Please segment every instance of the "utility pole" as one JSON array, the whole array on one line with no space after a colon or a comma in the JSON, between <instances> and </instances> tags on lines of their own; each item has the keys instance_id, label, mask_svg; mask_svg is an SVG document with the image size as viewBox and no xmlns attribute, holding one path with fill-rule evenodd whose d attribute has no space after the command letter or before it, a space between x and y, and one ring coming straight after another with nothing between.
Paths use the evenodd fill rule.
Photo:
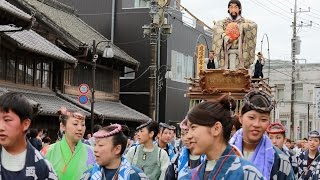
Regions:
<instances>
[{"instance_id":1,"label":"utility pole","mask_svg":"<svg viewBox=\"0 0 320 180\"><path fill-rule=\"evenodd\" d=\"M294 49L296 36L297 32L296 28L297 14L297 0L295 0L294 9L293 30L293 36L291 40L291 56L292 62L291 87L291 106L290 123L291 121L290 128L290 138L294 140L295 139L294 132L294 111L294 103L295 85L295 76L294 78L295 72L295 54Z\"/></svg>"},{"instance_id":2,"label":"utility pole","mask_svg":"<svg viewBox=\"0 0 320 180\"><path fill-rule=\"evenodd\" d=\"M294 123L295 125L295 119L294 117L295 113L294 109L295 91L295 76L296 66L295 68L296 62L295 64L296 59L296 55L300 53L298 49L301 49L297 46L298 44L297 31L297 13L308 12L310 11L302 11L301 8L298 12L297 9L297 0L295 0L293 13L291 9L291 11L293 14L293 22L292 26L293 30L293 35L291 41L291 57L292 61L291 88L291 106L290 123L291 121L290 128L290 137L291 139L295 139L295 128ZM306 26L307 25L305 25L302 23L298 25L300 27ZM312 22L310 22L311 24L307 26L311 26L312 24Z\"/></svg>"},{"instance_id":3,"label":"utility pole","mask_svg":"<svg viewBox=\"0 0 320 180\"><path fill-rule=\"evenodd\" d=\"M149 69L150 73L149 78L149 117L158 122L158 114L159 110L157 104L159 100L157 97L158 86L157 79L158 66L161 65L157 63L157 54L160 48L157 49L158 40L161 30L162 34L171 34L171 25L167 24L166 18L164 17L167 6L170 2L169 0L150 0L150 11L149 13L151 17L151 23L143 26L143 35L150 37L150 64ZM160 42L159 45L160 47Z\"/></svg>"}]
</instances>

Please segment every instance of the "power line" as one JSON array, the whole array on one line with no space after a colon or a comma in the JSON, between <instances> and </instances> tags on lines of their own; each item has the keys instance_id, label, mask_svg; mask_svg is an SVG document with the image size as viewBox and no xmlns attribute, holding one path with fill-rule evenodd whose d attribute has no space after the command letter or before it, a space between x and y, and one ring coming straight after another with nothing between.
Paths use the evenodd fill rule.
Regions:
<instances>
[{"instance_id":1,"label":"power line","mask_svg":"<svg viewBox=\"0 0 320 180\"><path fill-rule=\"evenodd\" d=\"M291 18L283 14L276 11L269 7L264 5L258 1L253 0L249 0L249 2L252 2L262 8L266 10L274 15L276 15L276 16L281 18L287 22L289 20L291 20Z\"/></svg>"},{"instance_id":2,"label":"power line","mask_svg":"<svg viewBox=\"0 0 320 180\"><path fill-rule=\"evenodd\" d=\"M281 7L277 5L271 1L269 0L265 0L267 1L274 6L280 9L284 12L290 14L290 10L289 12L288 9L284 9ZM285 7L287 7L286 5Z\"/></svg>"},{"instance_id":3,"label":"power line","mask_svg":"<svg viewBox=\"0 0 320 180\"><path fill-rule=\"evenodd\" d=\"M284 73L281 71L271 68L269 69L280 73L281 74L285 75L286 76L291 77L291 75ZM269 78L270 78L270 77L269 76Z\"/></svg>"},{"instance_id":4,"label":"power line","mask_svg":"<svg viewBox=\"0 0 320 180\"><path fill-rule=\"evenodd\" d=\"M300 3L306 7L309 8L310 6L306 4L302 1L298 2ZM312 8L312 10L313 10L320 13L320 11L316 9ZM289 0L287 0L287 1L288 1ZM311 11L311 8L310 9Z\"/></svg>"},{"instance_id":5,"label":"power line","mask_svg":"<svg viewBox=\"0 0 320 180\"><path fill-rule=\"evenodd\" d=\"M282 4L284 7L289 8L287 7L291 7L295 4L291 4L293 3L286 1L290 4L285 4L284 5L283 0L276 0L278 4L279 3Z\"/></svg>"},{"instance_id":6,"label":"power line","mask_svg":"<svg viewBox=\"0 0 320 180\"><path fill-rule=\"evenodd\" d=\"M313 13L310 9L310 12L305 14L305 15L318 19L320 19L320 15L315 13ZM279 8L285 12L286 12L286 10L282 8L279 6L279 7L270 0L266 0L268 1L275 6ZM286 8L288 7L288 5L283 3L282 1L274 0L281 4ZM317 16L309 15L311 14L309 13L314 14L319 15ZM290 6L294 5L290 3ZM309 10L309 7L308 8Z\"/></svg>"},{"instance_id":7,"label":"power line","mask_svg":"<svg viewBox=\"0 0 320 180\"><path fill-rule=\"evenodd\" d=\"M133 44L141 42L148 41L148 39L142 39L140 40L133 41L121 42L115 42L113 43L117 45L120 44Z\"/></svg>"},{"instance_id":8,"label":"power line","mask_svg":"<svg viewBox=\"0 0 320 180\"><path fill-rule=\"evenodd\" d=\"M313 12L314 9L311 9L310 7L310 13L318 16L316 17L319 18L320 14L318 14Z\"/></svg>"},{"instance_id":9,"label":"power line","mask_svg":"<svg viewBox=\"0 0 320 180\"><path fill-rule=\"evenodd\" d=\"M303 8L308 8L306 9L310 10L308 14L307 12L305 15L318 19L320 19L320 14L318 14L312 11L315 11L320 13L320 11L317 10L313 8L309 8L311 7L307 5L302 1L299 2L305 7ZM308 21L310 21L304 18L303 19ZM279 0L278 3L279 1L282 5L283 3L282 4ZM318 23L315 24L320 25ZM287 1L288 3L288 0ZM312 14L314 15L311 15ZM314 16L315 15L317 16Z\"/></svg>"},{"instance_id":10,"label":"power line","mask_svg":"<svg viewBox=\"0 0 320 180\"><path fill-rule=\"evenodd\" d=\"M268 11L275 15L278 14L277 17L278 15L282 15L289 20L290 19L291 21L291 17L290 17L279 12L275 10L270 7L263 4L257 0L256 2L252 1L256 4ZM276 4L272 1L271 0L267 0L269 3L270 4L277 8L286 13L290 13L288 12L287 11L287 10L283 8L283 7ZM312 24L315 24L320 26L320 24L313 20L313 19L302 17L300 17L302 20L310 22L312 21ZM284 5L282 6L288 7L287 5L280 1L277 1L278 3ZM317 17L310 15L308 13L305 15L309 16L314 17L312 18L320 19L319 17ZM318 27L311 27L311 29L316 30L320 30ZM283 16L282 18L284 19Z\"/></svg>"},{"instance_id":11,"label":"power line","mask_svg":"<svg viewBox=\"0 0 320 180\"><path fill-rule=\"evenodd\" d=\"M275 71L286 76L287 77L291 78L292 76L288 74L284 73L283 72L283 71L278 70L271 68L272 71ZM308 84L318 84L315 82L307 81L303 80L303 83ZM278 78L282 78L278 76L277 78ZM285 80L287 79L283 79L283 78L281 79Z\"/></svg>"},{"instance_id":12,"label":"power line","mask_svg":"<svg viewBox=\"0 0 320 180\"><path fill-rule=\"evenodd\" d=\"M278 61L276 62L270 61L270 64L273 65L277 65L281 64L279 65L281 66L275 66L280 68L284 67L282 66L281 65L285 65L283 66L285 67L290 66L291 68L292 64L290 61ZM313 70L320 71L320 67L318 68L317 68L313 66L310 67L310 65L306 68L309 68ZM303 64L299 64L297 63L296 67L300 67L304 65ZM274 68L276 67L274 66L273 66Z\"/></svg>"},{"instance_id":13,"label":"power line","mask_svg":"<svg viewBox=\"0 0 320 180\"><path fill-rule=\"evenodd\" d=\"M198 21L202 26L207 27L207 28L212 30L212 28L206 24L201 20L194 15L186 8L182 5L181 4L178 0L175 0L176 3L184 10L191 16L197 20L195 21Z\"/></svg>"},{"instance_id":14,"label":"power line","mask_svg":"<svg viewBox=\"0 0 320 180\"><path fill-rule=\"evenodd\" d=\"M82 16L95 16L106 15L110 15L113 13L107 12L102 12L100 13L82 13L77 15ZM147 12L138 12L132 11L129 11L125 12L118 12L114 14L119 15L135 14L147 14Z\"/></svg>"},{"instance_id":15,"label":"power line","mask_svg":"<svg viewBox=\"0 0 320 180\"><path fill-rule=\"evenodd\" d=\"M173 19L178 21L182 23L182 25L187 24L178 18L180 17L177 17L171 14L168 15L171 16ZM194 31L198 32L202 34L205 34L205 32L203 32L195 28L187 26L188 27Z\"/></svg>"},{"instance_id":16,"label":"power line","mask_svg":"<svg viewBox=\"0 0 320 180\"><path fill-rule=\"evenodd\" d=\"M313 14L310 9L310 12L306 14L308 16L316 19L320 19L320 15L318 16L311 15Z\"/></svg>"},{"instance_id":17,"label":"power line","mask_svg":"<svg viewBox=\"0 0 320 180\"><path fill-rule=\"evenodd\" d=\"M195 23L196 27L198 25L203 27L207 27L209 31L212 31L212 28L209 28L209 26L205 24L203 24L203 21L198 18L191 13L188 9L184 7L183 9L179 11L175 9L171 10L170 13L167 14L172 17L173 17L173 20L177 20L181 22L183 24L185 24L194 30L196 30L201 33L205 33L206 30L204 28L204 32L202 32L193 27L195 25L188 22L182 21L180 19L180 14L178 14L178 12L181 13L181 16L190 20L195 21L196 25ZM185 12L189 14L192 17L190 17L186 15L185 16ZM172 16L172 14L176 15L177 16Z\"/></svg>"},{"instance_id":18,"label":"power line","mask_svg":"<svg viewBox=\"0 0 320 180\"><path fill-rule=\"evenodd\" d=\"M145 71L144 72L139 75L141 76L139 76L135 79L124 85L120 87L120 89L130 85L140 79L150 68L151 67L147 67Z\"/></svg>"}]
</instances>

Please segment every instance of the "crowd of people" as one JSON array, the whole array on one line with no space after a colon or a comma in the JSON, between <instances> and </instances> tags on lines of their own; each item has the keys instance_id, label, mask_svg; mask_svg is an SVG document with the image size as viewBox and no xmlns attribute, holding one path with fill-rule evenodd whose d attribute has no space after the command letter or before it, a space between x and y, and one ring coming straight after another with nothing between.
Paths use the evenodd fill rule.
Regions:
<instances>
[{"instance_id":1,"label":"crowd of people","mask_svg":"<svg viewBox=\"0 0 320 180\"><path fill-rule=\"evenodd\" d=\"M160 123L150 120L137 127L133 137L129 138L129 129L126 125L114 124L103 127L97 124L93 127L94 131L84 139L86 128L86 116L80 112L63 107L58 111L60 127L57 141L53 143L47 133L40 129L29 129L34 114L32 106L26 97L20 93L10 92L0 95L0 179L9 180L13 179L68 180L203 180L211 179L216 180L224 179L265 180L320 180L320 132L316 130L310 131L305 139L294 142L286 137L286 129L280 122L271 123L270 114L274 107L271 95L259 90L252 90L245 95L239 114L235 113L236 101L229 95L225 95L215 100L209 100L201 102L190 109L180 124L180 138L176 138L176 127L165 123ZM255 55L248 45L255 41L256 31L256 23L245 19L241 15L241 3L237 0L230 0L228 7L229 18L218 22L213 31L215 35L213 39L214 43L213 50L209 54L207 69L223 68L228 69L244 68L248 69ZM263 78L262 70L264 63L263 53L258 53L253 78Z\"/></svg>"},{"instance_id":2,"label":"crowd of people","mask_svg":"<svg viewBox=\"0 0 320 180\"><path fill-rule=\"evenodd\" d=\"M85 131L85 116L80 112L64 108L59 109L60 129L63 135L61 139L52 144L43 142L51 139L41 130L31 130L27 139L26 134L31 123L33 110L28 100L21 94L12 92L6 93L0 97L0 143L1 179L44 179L79 180L103 179L110 180L119 179L123 180L132 179L168 180L213 179L288 179L315 180L320 178L320 158L319 154L320 134L317 130L311 131L305 140L298 140L296 144L285 136L286 129L281 123L270 123L270 113L274 107L270 96L262 91L250 91L246 95L239 115L235 115L236 102L231 96L225 95L216 100L204 101L190 109L185 118L180 124L181 138L176 138L176 127L163 123L158 123L151 120L136 127L136 132L132 140L128 139L129 131L125 125L114 124L104 127L96 125L94 134L86 140L83 139Z\"/></svg>"}]
</instances>

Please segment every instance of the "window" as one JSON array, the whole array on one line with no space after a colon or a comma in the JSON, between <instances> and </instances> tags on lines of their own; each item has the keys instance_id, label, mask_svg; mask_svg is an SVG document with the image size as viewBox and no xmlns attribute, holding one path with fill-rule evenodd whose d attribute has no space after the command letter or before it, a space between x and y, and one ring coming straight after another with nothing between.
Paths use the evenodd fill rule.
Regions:
<instances>
[{"instance_id":1,"label":"window","mask_svg":"<svg viewBox=\"0 0 320 180\"><path fill-rule=\"evenodd\" d=\"M15 71L16 73L15 68L16 67L15 58L11 55L7 57L9 57L7 60L6 76L6 80L8 81L15 82Z\"/></svg>"},{"instance_id":2,"label":"window","mask_svg":"<svg viewBox=\"0 0 320 180\"><path fill-rule=\"evenodd\" d=\"M25 84L32 85L33 85L33 81L34 73L33 69L34 69L33 67L34 65L32 61L30 60L28 61L27 59L26 64L26 74L25 79L26 77L25 82Z\"/></svg>"},{"instance_id":3,"label":"window","mask_svg":"<svg viewBox=\"0 0 320 180\"><path fill-rule=\"evenodd\" d=\"M23 58L22 57L18 57L17 59L18 63L18 70L17 74L18 78L17 77L18 81L17 83L24 84L25 74L25 63Z\"/></svg>"},{"instance_id":4,"label":"window","mask_svg":"<svg viewBox=\"0 0 320 180\"><path fill-rule=\"evenodd\" d=\"M295 89L295 91L294 96L295 100L299 101L303 100L303 88L302 84L296 84Z\"/></svg>"},{"instance_id":5,"label":"window","mask_svg":"<svg viewBox=\"0 0 320 180\"><path fill-rule=\"evenodd\" d=\"M193 77L193 72L194 74L193 70L194 64L193 58L190 56L185 56L186 60L185 58L186 63L187 61L186 65L187 69L186 70L186 77Z\"/></svg>"},{"instance_id":6,"label":"window","mask_svg":"<svg viewBox=\"0 0 320 180\"><path fill-rule=\"evenodd\" d=\"M150 6L150 0L122 0L122 7L123 9L136 8L149 8Z\"/></svg>"},{"instance_id":7,"label":"window","mask_svg":"<svg viewBox=\"0 0 320 180\"><path fill-rule=\"evenodd\" d=\"M72 65L68 64L65 64L65 72L64 77L65 75L64 80L64 84L69 85L73 84L72 83L73 73L72 71L73 69Z\"/></svg>"},{"instance_id":8,"label":"window","mask_svg":"<svg viewBox=\"0 0 320 180\"><path fill-rule=\"evenodd\" d=\"M52 67L51 63L45 63L41 60L30 59L22 55L18 55L6 53L0 56L0 79L11 82L19 84L24 84L33 86L44 87L50 87L51 85Z\"/></svg>"},{"instance_id":9,"label":"window","mask_svg":"<svg viewBox=\"0 0 320 180\"><path fill-rule=\"evenodd\" d=\"M125 67L124 70L123 75L119 78L122 79L134 79L135 77L135 71L132 69L128 67Z\"/></svg>"},{"instance_id":10,"label":"window","mask_svg":"<svg viewBox=\"0 0 320 180\"><path fill-rule=\"evenodd\" d=\"M49 88L47 87L50 87L50 64L48 63L43 63L42 80L42 85L43 89L45 87Z\"/></svg>"},{"instance_id":11,"label":"window","mask_svg":"<svg viewBox=\"0 0 320 180\"><path fill-rule=\"evenodd\" d=\"M307 98L306 99L307 101L312 102L313 100L313 90L308 90Z\"/></svg>"},{"instance_id":12,"label":"window","mask_svg":"<svg viewBox=\"0 0 320 180\"><path fill-rule=\"evenodd\" d=\"M176 51L172 51L171 60L172 80L175 81L182 82L186 82L185 78L189 77L193 77L194 66L193 62L193 58L190 56L185 55Z\"/></svg>"},{"instance_id":13,"label":"window","mask_svg":"<svg viewBox=\"0 0 320 180\"><path fill-rule=\"evenodd\" d=\"M277 100L283 100L284 98L284 85L277 85L276 94Z\"/></svg>"},{"instance_id":14,"label":"window","mask_svg":"<svg viewBox=\"0 0 320 180\"><path fill-rule=\"evenodd\" d=\"M113 71L105 69L97 68L95 72L96 73L95 82L95 90L100 91L113 93ZM91 66L89 66L82 64L78 64L76 68L74 69L72 79L71 85L75 86L79 86L81 84L87 84L92 87L92 80L93 82L92 75L92 71Z\"/></svg>"},{"instance_id":15,"label":"window","mask_svg":"<svg viewBox=\"0 0 320 180\"><path fill-rule=\"evenodd\" d=\"M42 83L41 76L42 78L41 74L42 64L41 62L37 62L36 65L36 84L34 85L41 87L41 81Z\"/></svg>"},{"instance_id":16,"label":"window","mask_svg":"<svg viewBox=\"0 0 320 180\"><path fill-rule=\"evenodd\" d=\"M49 63L37 62L36 65L36 86L42 87L43 88L50 87L50 80L51 70L50 65Z\"/></svg>"}]
</instances>

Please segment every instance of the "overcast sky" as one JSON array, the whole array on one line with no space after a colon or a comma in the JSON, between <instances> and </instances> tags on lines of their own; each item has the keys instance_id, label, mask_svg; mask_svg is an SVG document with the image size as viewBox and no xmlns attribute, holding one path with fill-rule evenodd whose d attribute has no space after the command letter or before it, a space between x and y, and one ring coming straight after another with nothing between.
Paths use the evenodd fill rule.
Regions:
<instances>
[{"instance_id":1,"label":"overcast sky","mask_svg":"<svg viewBox=\"0 0 320 180\"><path fill-rule=\"evenodd\" d=\"M266 33L269 38L270 54L270 60L274 59L291 60L291 49L292 27L290 27L293 20L293 14L290 10L294 8L294 0L241 0L242 6L242 17L255 21L258 25L258 31L256 52L261 50L261 41L264 34ZM303 24L309 24L313 20L312 27L308 27L298 28L298 35L302 41L301 48L301 53L296 57L302 59L306 59L308 63L320 63L320 0L298 0L298 9L306 10L310 7L310 12L298 13L298 22L303 21ZM227 11L227 5L230 0L181 0L181 4L187 8L187 9L212 28L214 21L220 20L228 16ZM267 59L267 41L265 36L262 51Z\"/></svg>"}]
</instances>

